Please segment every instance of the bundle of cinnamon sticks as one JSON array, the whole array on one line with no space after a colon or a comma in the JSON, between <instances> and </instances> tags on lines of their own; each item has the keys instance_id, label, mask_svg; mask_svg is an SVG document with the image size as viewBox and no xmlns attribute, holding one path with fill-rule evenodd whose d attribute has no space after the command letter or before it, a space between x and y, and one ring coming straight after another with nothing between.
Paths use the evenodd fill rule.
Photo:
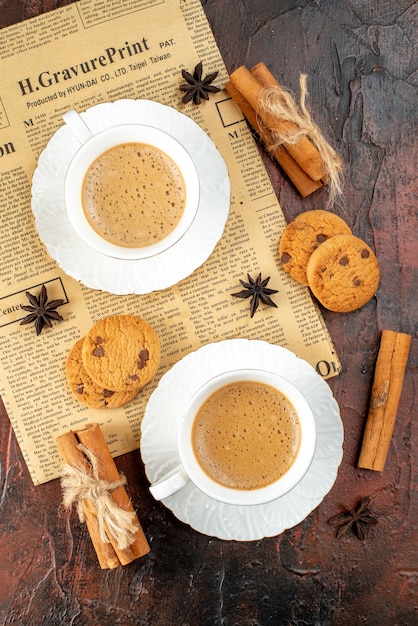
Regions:
<instances>
[{"instance_id":1,"label":"bundle of cinnamon sticks","mask_svg":"<svg viewBox=\"0 0 418 626\"><path fill-rule=\"evenodd\" d=\"M124 486L125 481L120 475L111 455L104 436L98 424L87 424L84 428L66 433L57 438L57 443L60 454L66 464L63 468L62 482L64 495L64 503L67 507L73 502L77 505L80 519L86 523L101 569L112 569L121 565L125 565L149 552L150 548Z\"/></svg>"},{"instance_id":2,"label":"bundle of cinnamon sticks","mask_svg":"<svg viewBox=\"0 0 418 626\"><path fill-rule=\"evenodd\" d=\"M305 134L301 133L296 123L276 116L261 106L262 96L266 89L275 89L279 97L283 91L278 82L268 69L264 63L259 63L250 70L243 66L239 67L230 75L230 79L225 86L227 91L261 139L266 147L272 154L303 197L307 196L329 182L329 171L327 165L314 142ZM291 136L294 131L296 139L285 143L277 142L277 135L283 133ZM338 172L342 165L340 158L329 148L328 152L333 160ZM325 140L321 138L322 145L326 144Z\"/></svg>"}]
</instances>

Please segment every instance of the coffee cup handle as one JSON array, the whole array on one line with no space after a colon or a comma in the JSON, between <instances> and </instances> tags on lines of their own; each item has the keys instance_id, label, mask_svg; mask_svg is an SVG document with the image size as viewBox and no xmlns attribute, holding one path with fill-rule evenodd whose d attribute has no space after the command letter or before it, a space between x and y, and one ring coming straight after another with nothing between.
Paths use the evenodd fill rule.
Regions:
<instances>
[{"instance_id":1,"label":"coffee cup handle","mask_svg":"<svg viewBox=\"0 0 418 626\"><path fill-rule=\"evenodd\" d=\"M83 144L93 136L93 134L87 125L78 113L74 110L69 110L63 115L63 119L71 131L81 144Z\"/></svg>"},{"instance_id":2,"label":"coffee cup handle","mask_svg":"<svg viewBox=\"0 0 418 626\"><path fill-rule=\"evenodd\" d=\"M151 485L149 489L151 493L156 500L161 500L173 494L185 486L190 480L182 465L181 464L160 479L155 483Z\"/></svg>"}]
</instances>

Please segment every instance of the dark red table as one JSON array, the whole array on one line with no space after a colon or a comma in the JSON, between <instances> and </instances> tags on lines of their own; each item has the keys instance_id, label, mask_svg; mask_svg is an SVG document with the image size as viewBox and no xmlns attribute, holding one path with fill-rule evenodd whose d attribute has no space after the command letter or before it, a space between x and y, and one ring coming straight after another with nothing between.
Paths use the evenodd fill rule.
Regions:
<instances>
[{"instance_id":1,"label":"dark red table","mask_svg":"<svg viewBox=\"0 0 418 626\"><path fill-rule=\"evenodd\" d=\"M227 542L201 535L179 521L149 495L138 451L118 458L118 467L126 474L133 502L140 505L140 517L152 550L149 555L117 570L100 571L86 529L59 507L61 492L58 480L34 488L4 409L0 410L1 497L0 502L0 623L29 626L38 624L187 626L328 625L409 626L418 623L417 573L418 509L416 493L418 430L416 415L418 275L417 162L418 114L418 76L417 65L418 5L411 0L383 1L351 0L347 2L278 0L205 0L203 4L229 72L264 61L282 83L298 93L300 71L308 73L310 112L344 159L346 169L344 198L335 209L378 254L382 277L377 297L360 310L349 314L323 313L343 366L342 374L328 382L340 406L345 430L344 457L335 485L317 509L300 524L278 536L250 543ZM396 424L384 473L359 469L357 464L381 331L386 328L409 333L413 339ZM346 504L356 505L365 494L373 496L371 507L378 520L363 542L351 533L338 540L327 520ZM302 201L273 161L266 154L263 158L286 216L289 220L302 210L324 207L325 197L322 190ZM69 0L17 0L0 4L0 23L3 27L69 3Z\"/></svg>"}]
</instances>

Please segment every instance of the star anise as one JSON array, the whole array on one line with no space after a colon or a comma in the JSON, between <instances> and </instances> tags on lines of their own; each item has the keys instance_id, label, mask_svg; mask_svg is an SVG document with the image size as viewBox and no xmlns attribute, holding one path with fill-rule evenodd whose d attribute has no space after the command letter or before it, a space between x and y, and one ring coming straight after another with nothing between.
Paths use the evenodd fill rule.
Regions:
<instances>
[{"instance_id":1,"label":"star anise","mask_svg":"<svg viewBox=\"0 0 418 626\"><path fill-rule=\"evenodd\" d=\"M218 75L217 71L207 75L205 78L202 78L202 62L200 62L195 66L193 75L184 69L182 71L182 76L188 82L185 84L180 84L180 90L186 93L185 94L182 99L185 104L193 100L194 104L199 105L201 102L201 98L209 101L209 93L216 93L221 91L221 89L211 84Z\"/></svg>"},{"instance_id":2,"label":"star anise","mask_svg":"<svg viewBox=\"0 0 418 626\"><path fill-rule=\"evenodd\" d=\"M345 505L346 512L339 513L328 520L329 524L334 525L338 527L337 534L337 538L341 537L351 529L355 532L359 539L363 540L365 536L364 528L370 524L377 524L377 519L370 512L368 508L371 498L371 496L367 496L362 498L357 508L355 509L348 505Z\"/></svg>"},{"instance_id":3,"label":"star anise","mask_svg":"<svg viewBox=\"0 0 418 626\"><path fill-rule=\"evenodd\" d=\"M25 292L26 295L31 305L21 305L22 309L30 313L21 321L21 325L32 323L34 323L37 336L41 333L44 326L52 327L52 320L63 320L63 318L55 309L65 303L63 299L52 300L48 303L47 299L47 291L45 285L42 286L39 298L29 292Z\"/></svg>"},{"instance_id":4,"label":"star anise","mask_svg":"<svg viewBox=\"0 0 418 626\"><path fill-rule=\"evenodd\" d=\"M240 279L240 283L245 289L239 292L231 294L232 296L242 298L247 298L251 297L250 306L250 316L253 317L259 305L260 300L266 305L277 308L277 306L269 296L278 292L278 290L267 288L270 277L266 277L263 281L260 272L258 276L255 280L247 273L248 283Z\"/></svg>"}]
</instances>

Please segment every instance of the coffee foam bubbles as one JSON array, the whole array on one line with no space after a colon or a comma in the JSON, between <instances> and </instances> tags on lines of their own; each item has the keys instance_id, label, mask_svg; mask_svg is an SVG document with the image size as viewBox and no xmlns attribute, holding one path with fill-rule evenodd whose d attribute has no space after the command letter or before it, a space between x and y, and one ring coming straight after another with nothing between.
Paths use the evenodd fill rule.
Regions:
<instances>
[{"instance_id":1,"label":"coffee foam bubbles","mask_svg":"<svg viewBox=\"0 0 418 626\"><path fill-rule=\"evenodd\" d=\"M238 489L256 489L270 484L282 476L294 462L300 445L301 431L298 416L292 404L281 392L266 384L248 381L242 381L229 384L214 392L203 404L197 414L192 431L192 441L195 454L203 470L215 481L227 487Z\"/></svg>"},{"instance_id":2,"label":"coffee foam bubbles","mask_svg":"<svg viewBox=\"0 0 418 626\"><path fill-rule=\"evenodd\" d=\"M139 143L123 143L108 150L98 157L90 167L84 179L82 194L83 209L90 224L99 235L108 241L119 246L135 248L149 246L165 238L177 225L184 211L186 196L185 184L181 173L174 161L161 150L150 145Z\"/></svg>"}]
</instances>

